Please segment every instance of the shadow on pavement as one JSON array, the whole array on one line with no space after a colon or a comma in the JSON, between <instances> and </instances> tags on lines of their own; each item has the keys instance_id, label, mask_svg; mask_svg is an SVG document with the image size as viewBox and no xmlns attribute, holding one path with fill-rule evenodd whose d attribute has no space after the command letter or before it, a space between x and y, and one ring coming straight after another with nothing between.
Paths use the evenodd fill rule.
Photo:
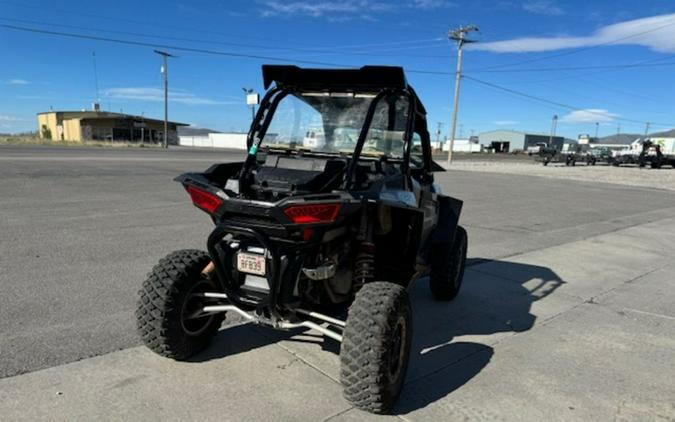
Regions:
<instances>
[{"instance_id":1,"label":"shadow on pavement","mask_svg":"<svg viewBox=\"0 0 675 422\"><path fill-rule=\"evenodd\" d=\"M411 289L414 314L414 336L406 385L394 412L402 414L408 413L441 399L458 389L473 378L489 364L494 352L489 342L493 344L498 338L476 338L472 337L523 332L532 328L536 318L530 311L533 303L548 296L564 283L550 268L504 261L474 258L468 260L462 289L458 297L452 302L437 302L431 296L427 279L419 280ZM282 332L246 324L234 326L221 330L211 347L191 360L195 362L207 361L245 352L283 340L316 344L326 351L339 355L339 344L333 340L303 329L286 332ZM432 376L442 371L448 375L442 376Z\"/></svg>"},{"instance_id":2,"label":"shadow on pavement","mask_svg":"<svg viewBox=\"0 0 675 422\"><path fill-rule=\"evenodd\" d=\"M431 297L427 280L422 280L413 288L414 324L415 331L406 385L394 412L404 414L426 406L449 395L469 381L489 364L495 350L491 346L498 338L476 338L472 337L527 331L533 327L536 318L530 311L533 303L548 296L564 283L556 273L546 267L504 261L481 259L470 259L467 263L467 270L460 295L453 302L438 302Z\"/></svg>"}]
</instances>

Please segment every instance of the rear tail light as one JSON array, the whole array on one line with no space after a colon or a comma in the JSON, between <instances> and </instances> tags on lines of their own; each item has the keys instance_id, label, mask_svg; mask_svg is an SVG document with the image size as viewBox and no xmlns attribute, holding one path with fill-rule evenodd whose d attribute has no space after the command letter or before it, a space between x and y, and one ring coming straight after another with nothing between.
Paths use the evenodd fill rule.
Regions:
<instances>
[{"instance_id":1,"label":"rear tail light","mask_svg":"<svg viewBox=\"0 0 675 422\"><path fill-rule=\"evenodd\" d=\"M206 191L190 185L187 187L187 191L191 198L194 205L212 215L218 207L223 203L223 200L216 195Z\"/></svg>"},{"instance_id":2,"label":"rear tail light","mask_svg":"<svg viewBox=\"0 0 675 422\"><path fill-rule=\"evenodd\" d=\"M325 223L329 223L335 221L340 211L340 204L312 204L310 205L295 205L289 207L284 210L285 215L295 224Z\"/></svg>"}]
</instances>

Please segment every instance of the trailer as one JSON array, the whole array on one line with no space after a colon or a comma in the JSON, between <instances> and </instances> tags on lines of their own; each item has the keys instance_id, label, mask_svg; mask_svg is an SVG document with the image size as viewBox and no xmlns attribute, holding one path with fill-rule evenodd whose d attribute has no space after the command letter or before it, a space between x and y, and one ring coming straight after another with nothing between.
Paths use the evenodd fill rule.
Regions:
<instances>
[{"instance_id":1,"label":"trailer","mask_svg":"<svg viewBox=\"0 0 675 422\"><path fill-rule=\"evenodd\" d=\"M545 146L540 148L538 153L535 157L535 160L541 162L545 166L552 162L555 163L563 163L567 166L574 166L578 163L584 163L587 165L594 166L598 161L597 155L593 153L591 149L585 148L581 145L576 145L571 148L567 148L559 151L554 147Z\"/></svg>"},{"instance_id":2,"label":"trailer","mask_svg":"<svg viewBox=\"0 0 675 422\"><path fill-rule=\"evenodd\" d=\"M612 165L616 166L627 165L637 165L642 168L648 166L654 169L658 169L665 165L669 165L675 169L675 138L659 138L653 137L644 139L637 140L627 147L621 150L613 151L612 156Z\"/></svg>"},{"instance_id":3,"label":"trailer","mask_svg":"<svg viewBox=\"0 0 675 422\"><path fill-rule=\"evenodd\" d=\"M675 138L647 138L642 144L642 149L638 158L638 163L640 167L645 167L648 163L651 168L658 169L665 165L669 165L673 168L675 168Z\"/></svg>"}]
</instances>

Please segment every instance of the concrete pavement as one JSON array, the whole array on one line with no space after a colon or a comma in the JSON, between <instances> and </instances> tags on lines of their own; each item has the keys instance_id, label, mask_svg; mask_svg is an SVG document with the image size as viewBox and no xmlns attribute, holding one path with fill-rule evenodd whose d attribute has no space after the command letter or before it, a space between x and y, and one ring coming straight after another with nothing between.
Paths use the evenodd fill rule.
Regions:
<instances>
[{"instance_id":1,"label":"concrete pavement","mask_svg":"<svg viewBox=\"0 0 675 422\"><path fill-rule=\"evenodd\" d=\"M675 360L675 293L672 288L673 261L670 246L675 245L675 217L511 257L475 265L467 271L462 294L451 304L433 302L423 279L412 288L415 323L414 352L405 389L394 414L406 420L673 420L675 416L675 384L672 380L672 364ZM342 398L338 378L337 345L308 331L285 334L246 324L222 330L213 346L190 363L178 363L156 356L141 346L77 362L0 380L0 412L5 420L78 420L87 419L116 420L360 420L381 419L351 408Z\"/></svg>"},{"instance_id":2,"label":"concrete pavement","mask_svg":"<svg viewBox=\"0 0 675 422\"><path fill-rule=\"evenodd\" d=\"M0 287L0 414L3 420L159 419L254 420L362 420L372 418L343 402L337 381L338 345L309 331L286 334L246 325L223 329L211 349L191 363L177 363L160 358L140 347L134 331L133 310L137 291L144 276L158 258L177 248L202 247L212 226L207 216L194 208L180 186L170 179L183 171L204 169L214 162L240 159L240 153L209 151L0 147ZM675 242L675 195L660 190L517 175L452 171L435 176L444 191L465 200L462 223L468 228L470 265L460 297L450 305L432 302L425 279L412 288L416 328L414 354L397 416L412 420L483 419L674 420L673 383L675 300L672 290L672 253Z\"/></svg>"}]
</instances>

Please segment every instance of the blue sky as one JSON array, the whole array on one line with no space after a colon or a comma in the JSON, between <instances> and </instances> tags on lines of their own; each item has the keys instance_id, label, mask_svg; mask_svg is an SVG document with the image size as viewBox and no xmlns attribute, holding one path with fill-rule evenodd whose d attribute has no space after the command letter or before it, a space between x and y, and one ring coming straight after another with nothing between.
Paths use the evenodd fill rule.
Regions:
<instances>
[{"instance_id":1,"label":"blue sky","mask_svg":"<svg viewBox=\"0 0 675 422\"><path fill-rule=\"evenodd\" d=\"M359 0L139 1L95 2L90 1L0 0L0 25L109 38L151 44L280 58L287 63L310 61L347 65L380 64L402 65L411 72L407 75L428 109L431 132L440 121L445 135L449 128L453 83L452 74L426 74L411 71L454 72L456 49L447 39L447 30L471 22L481 29L474 37L478 42L464 52L467 79L463 79L458 136L499 128L549 132L553 114L559 115L558 133L574 138L580 133L594 133L597 121L601 136L621 132L643 133L647 121L655 131L675 127L675 3L671 1L646 1L476 0L472 1L448 0ZM0 68L0 133L36 130L35 113L48 110L76 110L89 107L96 96L92 52L96 55L100 101L104 109L162 118L160 59L150 46L135 46L22 31L0 26L0 43L3 59ZM170 119L220 130L247 130L251 113L245 106L242 86L262 91L260 65L277 61L201 53L164 47L179 56L170 62ZM556 104L544 103L534 98L543 98Z\"/></svg>"}]
</instances>

